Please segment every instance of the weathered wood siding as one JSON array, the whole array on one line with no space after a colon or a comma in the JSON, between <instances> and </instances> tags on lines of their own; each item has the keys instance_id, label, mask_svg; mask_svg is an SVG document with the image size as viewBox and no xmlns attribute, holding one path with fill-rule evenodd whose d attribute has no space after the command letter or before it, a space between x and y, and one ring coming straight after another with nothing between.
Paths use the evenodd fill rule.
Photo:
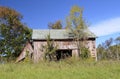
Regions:
<instances>
[{"instance_id":1,"label":"weathered wood siding","mask_svg":"<svg viewBox=\"0 0 120 79\"><path fill-rule=\"evenodd\" d=\"M34 49L33 58L34 62L38 62L39 60L43 60L44 51L43 53L43 50L45 49L42 49L42 45L45 45L46 43L46 41L33 41ZM77 49L77 47L74 41L69 41L71 40L67 41L63 40L65 41L54 41L54 43L57 47L59 49L72 49L72 56L78 56ZM97 55L96 56L96 51L95 40L87 40L86 45L86 46L90 51L91 57L96 57Z\"/></svg>"},{"instance_id":2,"label":"weathered wood siding","mask_svg":"<svg viewBox=\"0 0 120 79\"><path fill-rule=\"evenodd\" d=\"M97 56L96 51L96 42L94 40L90 40L87 42L87 46L86 47L90 50L91 56L92 57L96 57Z\"/></svg>"},{"instance_id":3,"label":"weathered wood siding","mask_svg":"<svg viewBox=\"0 0 120 79\"><path fill-rule=\"evenodd\" d=\"M43 42L39 41L34 41L36 42L33 42L34 47L33 60L34 62L38 62L39 60L43 60L43 57L44 53L42 49L42 45L45 45L47 43L44 41L45 42L41 41Z\"/></svg>"}]
</instances>

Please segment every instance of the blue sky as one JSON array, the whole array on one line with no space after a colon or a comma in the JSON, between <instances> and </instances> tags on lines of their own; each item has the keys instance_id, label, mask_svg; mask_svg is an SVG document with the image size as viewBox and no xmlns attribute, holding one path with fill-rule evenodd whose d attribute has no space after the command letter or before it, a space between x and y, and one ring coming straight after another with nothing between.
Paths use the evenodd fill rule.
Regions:
<instances>
[{"instance_id":1,"label":"blue sky","mask_svg":"<svg viewBox=\"0 0 120 79\"><path fill-rule=\"evenodd\" d=\"M87 20L90 26L90 30L96 34L99 38L98 37L96 42L98 46L99 42L100 43L104 42L105 40L110 38L111 37L115 38L116 37L119 35L120 31L120 0L0 0L0 5L5 6L7 6L16 10L22 14L24 18L23 19L22 21L26 23L30 28L35 29L47 29L48 26L47 26L49 22L54 22L58 20L61 20L64 26L65 22L66 17L69 15L70 10L72 6L77 5L84 8L84 13L83 17Z\"/></svg>"}]
</instances>

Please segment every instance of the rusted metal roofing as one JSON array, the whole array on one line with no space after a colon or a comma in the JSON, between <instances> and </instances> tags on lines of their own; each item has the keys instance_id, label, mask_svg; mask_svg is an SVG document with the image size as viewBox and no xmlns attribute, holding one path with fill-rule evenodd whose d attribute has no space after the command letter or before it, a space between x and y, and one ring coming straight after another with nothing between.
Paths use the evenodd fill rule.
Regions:
<instances>
[{"instance_id":1,"label":"rusted metal roofing","mask_svg":"<svg viewBox=\"0 0 120 79\"><path fill-rule=\"evenodd\" d=\"M37 29L36 31L34 28L32 35L32 39L35 40L45 40L47 37L47 35L50 35L50 38L53 39L72 39L73 38L73 34L69 33L71 32L65 29L53 29L39 30ZM88 34L86 35L90 38L96 38L96 35L94 34L88 30L87 30L84 32Z\"/></svg>"}]
</instances>

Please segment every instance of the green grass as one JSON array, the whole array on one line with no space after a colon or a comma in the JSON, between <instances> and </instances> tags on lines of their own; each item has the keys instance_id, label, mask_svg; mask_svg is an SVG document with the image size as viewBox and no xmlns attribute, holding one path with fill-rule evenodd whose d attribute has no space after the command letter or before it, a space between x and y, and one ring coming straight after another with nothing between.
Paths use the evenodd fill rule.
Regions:
<instances>
[{"instance_id":1,"label":"green grass","mask_svg":"<svg viewBox=\"0 0 120 79\"><path fill-rule=\"evenodd\" d=\"M44 63L34 64L27 64L23 63L15 64L11 63L7 64L0 64L0 79L120 79L120 61L106 61L94 62L90 62L86 61L86 62L81 61L77 62L69 61L63 61L65 62L61 61L63 62L53 62L47 63L49 62Z\"/></svg>"}]
</instances>

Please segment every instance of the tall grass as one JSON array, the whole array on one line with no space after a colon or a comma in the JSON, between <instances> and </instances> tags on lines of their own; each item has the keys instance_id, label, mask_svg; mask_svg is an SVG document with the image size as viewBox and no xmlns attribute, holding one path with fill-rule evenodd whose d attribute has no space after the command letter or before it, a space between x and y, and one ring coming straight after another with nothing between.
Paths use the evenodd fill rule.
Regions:
<instances>
[{"instance_id":1,"label":"tall grass","mask_svg":"<svg viewBox=\"0 0 120 79\"><path fill-rule=\"evenodd\" d=\"M80 61L75 62L71 61L62 61L58 62L42 62L38 64L23 63L15 64L11 63L5 64L1 64L0 67L0 79L120 79L120 62L118 61L104 61L96 62Z\"/></svg>"}]
</instances>

